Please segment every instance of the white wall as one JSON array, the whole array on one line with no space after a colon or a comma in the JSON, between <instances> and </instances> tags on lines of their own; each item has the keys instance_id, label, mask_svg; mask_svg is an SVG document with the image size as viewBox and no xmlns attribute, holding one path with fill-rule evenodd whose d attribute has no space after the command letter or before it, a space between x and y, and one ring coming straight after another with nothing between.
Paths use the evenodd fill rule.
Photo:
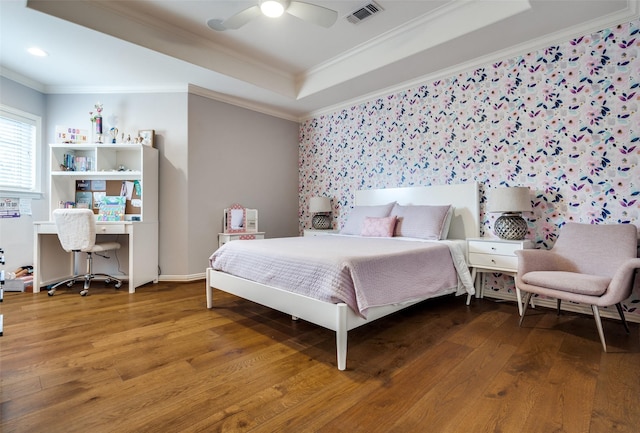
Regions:
<instances>
[{"instance_id":1,"label":"white wall","mask_svg":"<svg viewBox=\"0 0 640 433\"><path fill-rule=\"evenodd\" d=\"M20 266L31 265L33 261L33 221L46 218L47 208L44 204L45 200L32 200L32 207L33 215L23 215L19 218L0 218L0 247L5 250L6 266L0 265L0 269L12 271ZM0 76L0 103L20 110L29 113L42 117L42 127L46 128L45 106L46 102L45 96L41 93ZM42 186L46 189L46 185Z\"/></svg>"},{"instance_id":2,"label":"white wall","mask_svg":"<svg viewBox=\"0 0 640 433\"><path fill-rule=\"evenodd\" d=\"M0 101L4 104L43 116L43 191L48 194L48 143L54 141L56 125L90 129L89 113L97 102L104 104L103 119L105 130L115 125L122 132L133 136L141 129L155 129L159 157L159 262L161 279L182 281L203 277L210 255L217 246L217 235L222 229L222 209L235 202L260 210L260 230L267 231L267 237L298 235L298 124L199 96L183 93L147 94L43 94L1 77ZM33 221L48 219L48 198L33 202L33 217L23 217L18 220L0 219L0 246L6 250L7 269L33 263Z\"/></svg>"},{"instance_id":3,"label":"white wall","mask_svg":"<svg viewBox=\"0 0 640 433\"><path fill-rule=\"evenodd\" d=\"M47 141L52 142L55 138L55 125L91 128L89 112L95 111L94 106L98 101L103 104L103 127L106 132L113 126L117 127L120 133L130 134L133 138L139 130L154 129L156 134L156 146L159 150L159 262L161 274L184 274L187 268L188 246L184 239L183 231L187 221L187 214L183 211L177 211L186 209L186 196L188 140L187 127L187 93L141 93L139 94L80 94L47 95L47 114L49 127L47 133Z\"/></svg>"}]
</instances>

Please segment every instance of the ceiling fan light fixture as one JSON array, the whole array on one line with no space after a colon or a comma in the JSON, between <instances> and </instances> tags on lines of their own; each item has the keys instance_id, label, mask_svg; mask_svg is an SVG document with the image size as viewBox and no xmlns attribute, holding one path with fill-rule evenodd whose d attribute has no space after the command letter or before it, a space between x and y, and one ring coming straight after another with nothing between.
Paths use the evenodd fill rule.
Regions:
<instances>
[{"instance_id":1,"label":"ceiling fan light fixture","mask_svg":"<svg viewBox=\"0 0 640 433\"><path fill-rule=\"evenodd\" d=\"M48 55L48 53L40 48L36 47L31 47L26 50L30 53L30 54L39 57L47 57Z\"/></svg>"},{"instance_id":2,"label":"ceiling fan light fixture","mask_svg":"<svg viewBox=\"0 0 640 433\"><path fill-rule=\"evenodd\" d=\"M275 18L279 17L283 14L285 10L285 6L281 1L273 0L267 0L260 3L260 9L263 14L268 17Z\"/></svg>"}]
</instances>

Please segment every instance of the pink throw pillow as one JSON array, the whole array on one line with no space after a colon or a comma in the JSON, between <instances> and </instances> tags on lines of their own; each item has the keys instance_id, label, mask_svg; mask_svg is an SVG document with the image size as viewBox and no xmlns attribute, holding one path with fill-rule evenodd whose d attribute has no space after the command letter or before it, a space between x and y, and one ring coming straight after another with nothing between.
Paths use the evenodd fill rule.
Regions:
<instances>
[{"instance_id":1,"label":"pink throw pillow","mask_svg":"<svg viewBox=\"0 0 640 433\"><path fill-rule=\"evenodd\" d=\"M392 237L394 233L396 223L396 219L395 215L390 217L366 217L363 222L361 234L362 236L377 237Z\"/></svg>"}]
</instances>

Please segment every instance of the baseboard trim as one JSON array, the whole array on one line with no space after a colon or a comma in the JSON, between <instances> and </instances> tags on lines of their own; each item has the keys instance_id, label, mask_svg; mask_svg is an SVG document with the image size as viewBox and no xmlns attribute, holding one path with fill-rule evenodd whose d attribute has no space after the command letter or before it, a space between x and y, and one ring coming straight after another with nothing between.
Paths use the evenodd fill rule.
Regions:
<instances>
[{"instance_id":1,"label":"baseboard trim","mask_svg":"<svg viewBox=\"0 0 640 433\"><path fill-rule=\"evenodd\" d=\"M188 275L161 275L158 277L158 281L167 282L191 282L205 279L205 272L200 273Z\"/></svg>"}]
</instances>

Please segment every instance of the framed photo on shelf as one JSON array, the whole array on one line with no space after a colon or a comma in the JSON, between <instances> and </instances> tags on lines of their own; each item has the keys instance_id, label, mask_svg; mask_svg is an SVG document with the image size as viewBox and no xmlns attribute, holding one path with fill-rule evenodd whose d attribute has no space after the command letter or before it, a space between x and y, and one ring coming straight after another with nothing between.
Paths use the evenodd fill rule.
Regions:
<instances>
[{"instance_id":1,"label":"framed photo on shelf","mask_svg":"<svg viewBox=\"0 0 640 433\"><path fill-rule=\"evenodd\" d=\"M142 143L144 145L154 147L154 130L141 130L138 132L138 136L141 137Z\"/></svg>"}]
</instances>

